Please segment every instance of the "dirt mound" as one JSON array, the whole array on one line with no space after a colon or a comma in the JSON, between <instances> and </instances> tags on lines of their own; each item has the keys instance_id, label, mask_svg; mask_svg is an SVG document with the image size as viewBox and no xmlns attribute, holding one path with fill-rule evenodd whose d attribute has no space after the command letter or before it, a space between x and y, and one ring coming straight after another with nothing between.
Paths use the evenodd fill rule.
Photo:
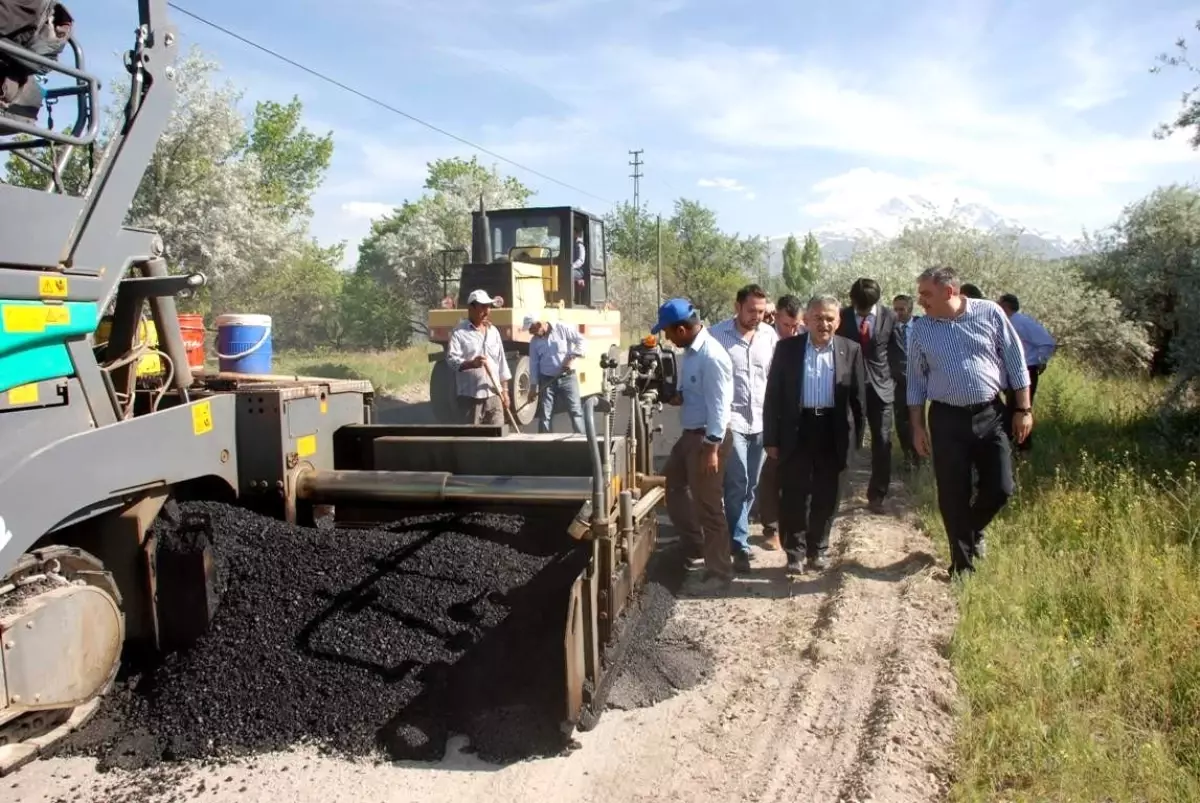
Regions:
<instances>
[{"instance_id":1,"label":"dirt mound","mask_svg":"<svg viewBox=\"0 0 1200 803\"><path fill-rule=\"evenodd\" d=\"M97 756L102 766L135 769L167 761L245 755L310 743L332 752L361 757L382 748L395 758L440 759L449 732L465 733L484 758L508 760L560 752L567 744L558 726L561 713L562 636L568 587L587 561L588 550L572 548L563 535L566 523L561 514L527 518L507 515L447 514L412 518L380 530L332 532L290 526L231 506L187 502L156 533L167 556L185 555L211 540L222 595L211 628L192 648L171 654L155 665L135 665L120 681L91 724L72 738L65 751ZM480 712L506 711L500 723Z\"/></svg>"}]
</instances>

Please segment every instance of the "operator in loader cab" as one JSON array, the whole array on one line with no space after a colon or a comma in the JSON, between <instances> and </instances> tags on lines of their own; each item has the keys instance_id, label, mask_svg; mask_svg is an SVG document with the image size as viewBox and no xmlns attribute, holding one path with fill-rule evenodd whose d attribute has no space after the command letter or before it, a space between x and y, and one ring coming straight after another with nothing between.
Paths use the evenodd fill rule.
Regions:
<instances>
[{"instance_id":1,"label":"operator in loader cab","mask_svg":"<svg viewBox=\"0 0 1200 803\"><path fill-rule=\"evenodd\" d=\"M501 334L490 322L490 308L499 302L482 289L475 289L468 297L468 318L460 322L451 334L446 355L446 363L456 371L457 401L465 423L475 425L498 425L504 423L504 409L509 403L507 388L512 376L505 354Z\"/></svg>"},{"instance_id":2,"label":"operator in loader cab","mask_svg":"<svg viewBox=\"0 0 1200 803\"><path fill-rule=\"evenodd\" d=\"M733 400L733 365L728 353L701 323L698 313L687 299L675 298L661 305L653 334L661 333L684 352L679 374L680 397L668 401L681 406L681 436L674 446L665 466L666 494L669 515L690 563L702 558L707 571L703 591L720 591L729 587L733 573L730 532L724 511L724 473L732 442L728 434Z\"/></svg>"},{"instance_id":3,"label":"operator in loader cab","mask_svg":"<svg viewBox=\"0 0 1200 803\"><path fill-rule=\"evenodd\" d=\"M538 398L538 433L549 433L556 406L565 406L571 419L573 431L577 434L584 434L584 422L578 375L572 362L585 356L585 342L577 326L561 322L546 322L537 320L534 316L526 316L521 329L533 335L529 348L531 384L529 401Z\"/></svg>"}]
</instances>

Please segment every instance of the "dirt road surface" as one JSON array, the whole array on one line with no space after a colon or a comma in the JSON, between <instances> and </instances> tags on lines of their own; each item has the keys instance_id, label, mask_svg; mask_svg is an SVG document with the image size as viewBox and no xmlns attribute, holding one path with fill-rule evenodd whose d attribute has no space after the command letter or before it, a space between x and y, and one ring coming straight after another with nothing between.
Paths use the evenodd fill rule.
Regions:
<instances>
[{"instance_id":1,"label":"dirt road surface","mask_svg":"<svg viewBox=\"0 0 1200 803\"><path fill-rule=\"evenodd\" d=\"M577 734L579 747L568 755L497 767L461 751L461 738L451 741L446 759L436 764L345 761L306 748L218 766L202 764L134 773L98 773L92 759L45 758L0 781L0 794L13 803L188 800L336 803L391 801L508 803L551 800L563 803L762 801L930 803L944 799L948 783L955 686L945 654L954 623L954 604L945 573L935 562L931 542L908 521L900 485L885 516L867 513L860 492L866 477L857 469L833 535L831 568L821 577L787 578L782 553L756 551L754 574L738 579L730 595L704 598L689 593L694 581L686 581L669 629L687 633L713 655L713 672L698 685L647 708L607 711L593 731Z\"/></svg>"}]
</instances>

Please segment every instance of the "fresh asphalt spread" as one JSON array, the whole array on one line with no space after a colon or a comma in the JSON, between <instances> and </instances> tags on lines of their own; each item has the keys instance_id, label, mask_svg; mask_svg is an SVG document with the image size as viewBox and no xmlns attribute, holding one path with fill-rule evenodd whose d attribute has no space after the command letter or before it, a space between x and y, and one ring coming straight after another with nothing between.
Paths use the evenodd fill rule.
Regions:
<instances>
[{"instance_id":1,"label":"fresh asphalt spread","mask_svg":"<svg viewBox=\"0 0 1200 803\"><path fill-rule=\"evenodd\" d=\"M560 726L565 711L562 638L570 586L589 561L590 547L565 537L567 518L561 511L522 515L448 512L411 518L371 530L331 530L293 526L229 505L186 501L154 525L160 560L189 555L211 544L219 603L208 631L193 645L149 661L130 657L94 719L63 746L63 752L97 757L101 768L139 769L187 760L224 761L307 744L341 755L436 761L444 755L447 736L463 733L481 759L501 763L562 753L573 745ZM613 692L617 707L651 704L703 678L708 660L696 644L661 631L674 605L674 597L652 577L645 595L643 618L632 625L637 635Z\"/></svg>"}]
</instances>

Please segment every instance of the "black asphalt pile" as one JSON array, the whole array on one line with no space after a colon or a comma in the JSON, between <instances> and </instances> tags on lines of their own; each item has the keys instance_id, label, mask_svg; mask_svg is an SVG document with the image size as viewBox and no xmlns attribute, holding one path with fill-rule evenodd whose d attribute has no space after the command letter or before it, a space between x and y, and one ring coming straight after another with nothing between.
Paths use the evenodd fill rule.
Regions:
<instances>
[{"instance_id":1,"label":"black asphalt pile","mask_svg":"<svg viewBox=\"0 0 1200 803\"><path fill-rule=\"evenodd\" d=\"M160 551L182 566L209 542L222 579L217 585L220 601L210 628L192 647L172 653L155 665L135 667L118 682L93 721L72 738L65 750L99 757L101 767L139 768L182 759L224 760L309 743L342 755L365 756L382 747L395 758L439 759L449 733L464 733L483 759L508 760L559 753L568 745L558 726L562 716L562 637L570 585L587 561L589 550L574 549L564 532L570 514L544 513L533 519L509 515L441 514L408 519L383 529L335 531L294 527L234 507L209 503L185 503L155 532Z\"/></svg>"},{"instance_id":2,"label":"black asphalt pile","mask_svg":"<svg viewBox=\"0 0 1200 803\"><path fill-rule=\"evenodd\" d=\"M674 618L675 597L670 588L676 585L671 579L660 575L651 577L639 597L639 613L633 621L620 671L615 677L607 699L608 707L625 710L654 706L681 691L692 688L704 681L713 670L713 657L701 644L685 621Z\"/></svg>"}]
</instances>

